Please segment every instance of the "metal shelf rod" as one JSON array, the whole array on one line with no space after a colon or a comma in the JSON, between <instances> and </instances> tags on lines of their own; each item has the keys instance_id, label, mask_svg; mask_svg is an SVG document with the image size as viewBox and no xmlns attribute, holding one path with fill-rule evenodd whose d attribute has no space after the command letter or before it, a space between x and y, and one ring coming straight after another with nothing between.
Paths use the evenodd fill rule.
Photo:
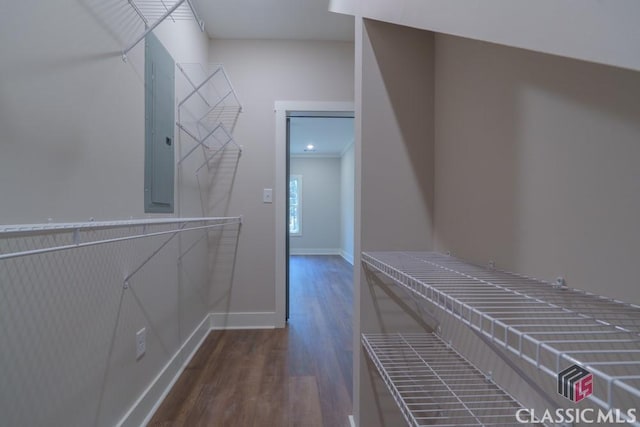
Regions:
<instances>
[{"instance_id":1,"label":"metal shelf rod","mask_svg":"<svg viewBox=\"0 0 640 427\"><path fill-rule=\"evenodd\" d=\"M200 28L201 32L204 32L205 28L205 26L204 22L200 17L197 11L192 2L192 0L186 0L189 7L197 23Z\"/></svg>"},{"instance_id":2,"label":"metal shelf rod","mask_svg":"<svg viewBox=\"0 0 640 427\"><path fill-rule=\"evenodd\" d=\"M203 143L212 135L216 132L215 131L222 127L222 124L219 124L204 137L200 140L198 139L189 131L181 124L178 121L177 126L195 140L198 143L190 149L186 154L181 157L177 163L179 165L200 146L205 146L206 148L210 148Z\"/></svg>"},{"instance_id":3,"label":"metal shelf rod","mask_svg":"<svg viewBox=\"0 0 640 427\"><path fill-rule=\"evenodd\" d=\"M158 218L104 221L92 221L73 223L58 223L26 224L0 225L0 238L34 234L46 234L62 232L71 232L75 230L84 231L92 231L100 229L124 228L134 226L154 225L177 224L208 221L207 222L231 220L241 220L242 216L236 216L232 217L196 217L174 218Z\"/></svg>"},{"instance_id":4,"label":"metal shelf rod","mask_svg":"<svg viewBox=\"0 0 640 427\"><path fill-rule=\"evenodd\" d=\"M219 106L224 100L234 93L232 89L231 89L212 106L210 106L210 109L197 121L200 122L206 118L211 112L215 110L215 108ZM241 106L238 107L241 109Z\"/></svg>"},{"instance_id":5,"label":"metal shelf rod","mask_svg":"<svg viewBox=\"0 0 640 427\"><path fill-rule=\"evenodd\" d=\"M62 245L53 247L8 253L4 254L0 254L0 261L16 258L43 254L47 253L98 245L113 243L143 238L187 231L206 229L241 223L241 217L224 218L226 222L217 223L200 226L185 227L187 223L194 221L182 222L178 222L185 225L182 228L164 231L140 234L116 238L99 240L86 242L80 242L68 245ZM68 229L70 232L74 229ZM146 225L143 223L140 225ZM56 229L58 232L60 229Z\"/></svg>"},{"instance_id":6,"label":"metal shelf rod","mask_svg":"<svg viewBox=\"0 0 640 427\"><path fill-rule=\"evenodd\" d=\"M178 105L178 107L180 107L192 96L196 93L199 93L199 90L205 85L220 71L222 67L218 67L214 72L209 75L206 79L192 90Z\"/></svg>"},{"instance_id":7,"label":"metal shelf rod","mask_svg":"<svg viewBox=\"0 0 640 427\"><path fill-rule=\"evenodd\" d=\"M194 89L196 89L196 85L193 81L189 76L180 63L175 63L178 68L183 74L188 82L192 87ZM211 107L210 106L208 102L204 96L198 92L198 93L200 97L207 107Z\"/></svg>"},{"instance_id":8,"label":"metal shelf rod","mask_svg":"<svg viewBox=\"0 0 640 427\"><path fill-rule=\"evenodd\" d=\"M221 66L222 71L230 87L234 97L238 103L239 107L239 111L242 112L242 104L239 99L236 92L234 87L230 79L229 79L225 69Z\"/></svg>"},{"instance_id":9,"label":"metal shelf rod","mask_svg":"<svg viewBox=\"0 0 640 427\"><path fill-rule=\"evenodd\" d=\"M230 143L232 143L238 148L241 153L242 151L242 147L237 144L233 138L224 127L225 126L221 126L221 127L226 134L228 138L226 142L223 143L221 147L218 148L215 152L210 155L212 156L207 157L204 163L196 169L195 173L197 174L204 166L208 165L210 161Z\"/></svg>"},{"instance_id":10,"label":"metal shelf rod","mask_svg":"<svg viewBox=\"0 0 640 427\"><path fill-rule=\"evenodd\" d=\"M134 1L135 0L128 0L129 3L136 13L144 23L146 29L148 26L148 21L142 12Z\"/></svg>"}]
</instances>

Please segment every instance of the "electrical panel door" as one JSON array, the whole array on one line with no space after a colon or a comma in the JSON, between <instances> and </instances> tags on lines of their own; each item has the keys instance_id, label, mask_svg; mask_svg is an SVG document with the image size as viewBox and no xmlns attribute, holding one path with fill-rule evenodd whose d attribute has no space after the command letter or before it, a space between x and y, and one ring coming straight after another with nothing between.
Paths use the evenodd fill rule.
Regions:
<instances>
[{"instance_id":1,"label":"electrical panel door","mask_svg":"<svg viewBox=\"0 0 640 427\"><path fill-rule=\"evenodd\" d=\"M172 57L160 42L153 34L149 33L145 40L145 208L145 212L156 213L172 213L174 209L174 178L175 172L174 149L175 97L175 66Z\"/></svg>"}]
</instances>

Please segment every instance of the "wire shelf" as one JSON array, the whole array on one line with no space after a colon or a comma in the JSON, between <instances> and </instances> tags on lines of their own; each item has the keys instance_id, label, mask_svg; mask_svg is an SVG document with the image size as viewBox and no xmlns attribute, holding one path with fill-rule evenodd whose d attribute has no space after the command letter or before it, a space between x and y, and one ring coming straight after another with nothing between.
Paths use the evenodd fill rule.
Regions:
<instances>
[{"instance_id":1,"label":"wire shelf","mask_svg":"<svg viewBox=\"0 0 640 427\"><path fill-rule=\"evenodd\" d=\"M138 8L141 14L147 22L154 22L162 18L168 12L175 2L171 0L134 0L129 3ZM179 5L167 18L173 21L182 20L193 20L194 16L188 3L182 1Z\"/></svg>"},{"instance_id":2,"label":"wire shelf","mask_svg":"<svg viewBox=\"0 0 640 427\"><path fill-rule=\"evenodd\" d=\"M8 225L0 226L0 261L55 252L138 239L148 237L166 235L172 236L178 233L195 230L203 230L228 225L241 224L242 217L204 217L200 218L172 218L111 221L94 221L78 223L57 223ZM108 239L104 237L107 230L121 230L116 234L112 233Z\"/></svg>"},{"instance_id":3,"label":"wire shelf","mask_svg":"<svg viewBox=\"0 0 640 427\"><path fill-rule=\"evenodd\" d=\"M445 310L496 344L503 347L543 372L554 377L569 365L578 364L593 374L593 393L588 399L605 410L618 409L624 412L637 406L640 399L640 307L603 297L507 272L473 265L449 256L431 252L374 252L361 254L363 262L412 292Z\"/></svg>"},{"instance_id":4,"label":"wire shelf","mask_svg":"<svg viewBox=\"0 0 640 427\"><path fill-rule=\"evenodd\" d=\"M144 31L132 40L122 51L123 58L126 62L128 52L145 38L148 33L151 32L166 19L170 19L174 21L192 19L196 21L203 32L204 30L204 23L199 17L197 12L191 0L128 0L129 4L135 13L140 19L144 25Z\"/></svg>"},{"instance_id":5,"label":"wire shelf","mask_svg":"<svg viewBox=\"0 0 640 427\"><path fill-rule=\"evenodd\" d=\"M517 424L516 413L521 407L519 403L504 391L473 365L434 334L362 334L362 344L399 406L409 426L512 426Z\"/></svg>"},{"instance_id":6,"label":"wire shelf","mask_svg":"<svg viewBox=\"0 0 640 427\"><path fill-rule=\"evenodd\" d=\"M212 71L207 73L200 64L184 64L176 64L181 74L188 83L188 90L178 105L179 121L178 126L200 144L207 143L213 131L221 125L230 135L234 131L242 106L233 86L223 66L219 65L212 66Z\"/></svg>"}]
</instances>

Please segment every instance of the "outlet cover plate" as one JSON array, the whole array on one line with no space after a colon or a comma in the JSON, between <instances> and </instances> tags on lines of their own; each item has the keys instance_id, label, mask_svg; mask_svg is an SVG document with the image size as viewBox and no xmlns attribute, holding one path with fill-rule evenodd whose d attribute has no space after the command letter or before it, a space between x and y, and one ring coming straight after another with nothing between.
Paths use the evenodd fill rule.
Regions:
<instances>
[{"instance_id":1,"label":"outlet cover plate","mask_svg":"<svg viewBox=\"0 0 640 427\"><path fill-rule=\"evenodd\" d=\"M136 335L136 360L137 360L141 359L144 355L146 351L146 328L143 328L137 332Z\"/></svg>"}]
</instances>

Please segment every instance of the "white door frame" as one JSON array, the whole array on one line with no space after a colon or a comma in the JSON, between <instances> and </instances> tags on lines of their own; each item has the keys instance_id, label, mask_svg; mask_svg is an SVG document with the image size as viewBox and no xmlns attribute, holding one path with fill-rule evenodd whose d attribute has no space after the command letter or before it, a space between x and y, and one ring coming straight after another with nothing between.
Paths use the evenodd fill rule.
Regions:
<instances>
[{"instance_id":1,"label":"white door frame","mask_svg":"<svg viewBox=\"0 0 640 427\"><path fill-rule=\"evenodd\" d=\"M275 292L275 327L280 328L285 327L286 299L286 231L284 219L286 215L286 196L284 191L286 184L286 172L287 146L286 142L287 128L287 117L290 112L309 112L313 113L328 112L354 112L355 106L353 102L290 101L275 101L275 136L276 140L275 147L275 186L274 190L275 216L275 259L276 263L275 274L276 287Z\"/></svg>"}]
</instances>

